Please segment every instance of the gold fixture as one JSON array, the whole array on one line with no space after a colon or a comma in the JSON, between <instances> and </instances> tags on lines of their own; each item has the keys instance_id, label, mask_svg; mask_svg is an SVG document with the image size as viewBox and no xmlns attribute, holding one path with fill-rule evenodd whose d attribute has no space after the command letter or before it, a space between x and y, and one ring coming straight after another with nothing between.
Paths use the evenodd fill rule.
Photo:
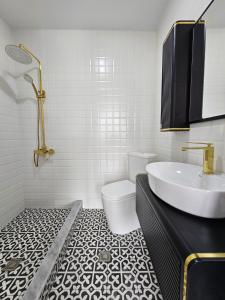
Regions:
<instances>
[{"instance_id":1,"label":"gold fixture","mask_svg":"<svg viewBox=\"0 0 225 300\"><path fill-rule=\"evenodd\" d=\"M225 253L192 253L194 254L190 254L186 259L184 265L183 290L183 300L187 300L187 291L188 273L188 269L190 264L195 260L200 260L204 258L213 259L224 259L225 257Z\"/></svg>"},{"instance_id":2,"label":"gold fixture","mask_svg":"<svg viewBox=\"0 0 225 300\"><path fill-rule=\"evenodd\" d=\"M45 139L45 133L44 110L44 102L46 97L46 93L43 89L42 74L42 66L40 60L27 48L22 44L17 45L7 45L5 48L6 53L13 59L18 62L25 64L29 64L32 63L32 57L38 64L38 80L39 88L37 88L31 76L27 74L24 75L24 79L31 84L35 93L37 101L37 114L38 112L37 121L37 142L38 146L36 150L34 150L34 155L33 157L35 166L38 167L39 163L39 156L45 157L53 155L55 152L55 150L47 147Z\"/></svg>"},{"instance_id":3,"label":"gold fixture","mask_svg":"<svg viewBox=\"0 0 225 300\"><path fill-rule=\"evenodd\" d=\"M164 44L167 39L169 35L175 26L176 27L178 25L192 25L196 24L197 21L193 20L188 20L184 21L186 20L182 21L182 20L174 22L164 40L163 42ZM205 24L205 20L202 20L197 23L199 24Z\"/></svg>"},{"instance_id":4,"label":"gold fixture","mask_svg":"<svg viewBox=\"0 0 225 300\"><path fill-rule=\"evenodd\" d=\"M182 151L193 150L202 150L204 151L203 160L203 173L207 175L213 174L214 172L214 146L212 143L196 142L188 142L191 144L195 144L206 145L201 147L200 146L194 147L182 147L181 149Z\"/></svg>"},{"instance_id":5,"label":"gold fixture","mask_svg":"<svg viewBox=\"0 0 225 300\"><path fill-rule=\"evenodd\" d=\"M184 131L190 131L190 128L161 128L160 131L163 132L169 132Z\"/></svg>"},{"instance_id":6,"label":"gold fixture","mask_svg":"<svg viewBox=\"0 0 225 300\"><path fill-rule=\"evenodd\" d=\"M34 163L37 168L39 164L39 156L40 156L44 157L53 155L55 153L54 149L48 148L46 144L45 137L45 132L44 111L44 102L46 98L46 93L43 89L42 72L42 66L40 60L28 49L22 44L19 44L19 47L27 53L38 62L38 75L39 89L36 88L33 82L32 81L32 85L34 89L36 95L38 107L38 122L37 126L38 130L37 136L38 134L38 149L34 150Z\"/></svg>"}]
</instances>

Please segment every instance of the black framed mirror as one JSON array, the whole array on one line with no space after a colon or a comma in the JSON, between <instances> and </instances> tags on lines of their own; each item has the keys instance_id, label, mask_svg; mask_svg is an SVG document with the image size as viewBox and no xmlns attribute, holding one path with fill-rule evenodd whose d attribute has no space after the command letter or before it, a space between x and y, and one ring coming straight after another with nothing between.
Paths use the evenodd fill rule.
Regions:
<instances>
[{"instance_id":1,"label":"black framed mirror","mask_svg":"<svg viewBox=\"0 0 225 300\"><path fill-rule=\"evenodd\" d=\"M197 44L201 41L195 41L194 36L198 24L205 22L205 34L204 47L204 57L202 57L204 65L204 68L201 75L203 80L203 87L202 94L192 103L192 98L190 101L190 107L198 107L198 112L195 111L195 115L190 115L190 123L201 122L218 119L225 118L225 19L224 15L225 9L225 1L220 1L212 0L197 21L193 29L193 47L198 47Z\"/></svg>"}]
</instances>

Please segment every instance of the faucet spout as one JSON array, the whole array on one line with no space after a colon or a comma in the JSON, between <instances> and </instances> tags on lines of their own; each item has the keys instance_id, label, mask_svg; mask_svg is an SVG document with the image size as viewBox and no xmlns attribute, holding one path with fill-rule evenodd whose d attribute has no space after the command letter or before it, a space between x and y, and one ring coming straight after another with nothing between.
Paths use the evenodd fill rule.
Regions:
<instances>
[{"instance_id":1,"label":"faucet spout","mask_svg":"<svg viewBox=\"0 0 225 300\"><path fill-rule=\"evenodd\" d=\"M181 149L182 151L195 150L203 150L207 147L182 147Z\"/></svg>"},{"instance_id":2,"label":"faucet spout","mask_svg":"<svg viewBox=\"0 0 225 300\"><path fill-rule=\"evenodd\" d=\"M211 143L190 142L188 143L195 144L201 144L206 146L187 147L182 147L181 149L182 151L195 150L203 150L203 173L207 175L213 174L214 172L214 145Z\"/></svg>"}]
</instances>

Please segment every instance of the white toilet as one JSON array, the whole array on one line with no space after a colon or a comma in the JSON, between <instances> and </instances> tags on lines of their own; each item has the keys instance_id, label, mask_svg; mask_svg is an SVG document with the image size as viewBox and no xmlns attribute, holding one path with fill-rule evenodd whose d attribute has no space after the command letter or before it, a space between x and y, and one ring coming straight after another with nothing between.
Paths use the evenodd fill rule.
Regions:
<instances>
[{"instance_id":1,"label":"white toilet","mask_svg":"<svg viewBox=\"0 0 225 300\"><path fill-rule=\"evenodd\" d=\"M129 180L123 180L119 181L109 184L103 186L101 191L104 210L107 218L108 224L111 230L115 234L126 234L140 227L139 221L136 212L136 187L135 183L136 179L136 175L142 173L146 173L145 168L147 164L154 161L157 155L156 154L148 153L133 152L128 154L129 176Z\"/></svg>"}]
</instances>

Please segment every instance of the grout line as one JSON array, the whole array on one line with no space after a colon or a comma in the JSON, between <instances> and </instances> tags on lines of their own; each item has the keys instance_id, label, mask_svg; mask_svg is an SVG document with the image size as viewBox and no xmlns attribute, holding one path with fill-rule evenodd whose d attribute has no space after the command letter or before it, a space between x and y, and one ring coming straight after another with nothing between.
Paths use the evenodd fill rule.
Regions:
<instances>
[{"instance_id":1,"label":"grout line","mask_svg":"<svg viewBox=\"0 0 225 300\"><path fill-rule=\"evenodd\" d=\"M51 247L48 251L39 268L25 293L21 299L22 300L37 300L40 298L43 291L56 262L57 259L63 247L67 237L73 224L76 217L79 211L82 207L82 201L76 201L71 210L65 221L65 222L54 241Z\"/></svg>"}]
</instances>

